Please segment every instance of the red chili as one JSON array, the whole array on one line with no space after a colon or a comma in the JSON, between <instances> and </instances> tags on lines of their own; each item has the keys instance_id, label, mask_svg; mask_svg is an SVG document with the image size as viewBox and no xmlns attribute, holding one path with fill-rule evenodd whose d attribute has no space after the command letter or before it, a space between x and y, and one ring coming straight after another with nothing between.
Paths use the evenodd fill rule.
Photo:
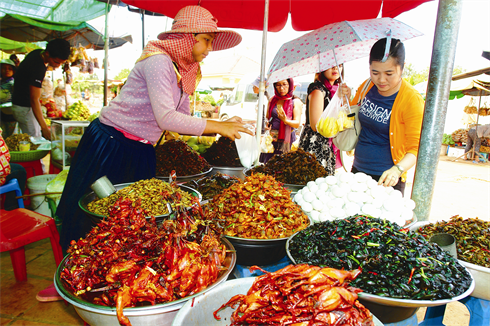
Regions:
<instances>
[{"instance_id":1,"label":"red chili","mask_svg":"<svg viewBox=\"0 0 490 326\"><path fill-rule=\"evenodd\" d=\"M415 268L416 267L412 268L409 279L407 284L411 284L410 283L412 279L413 273L414 275Z\"/></svg>"}]
</instances>

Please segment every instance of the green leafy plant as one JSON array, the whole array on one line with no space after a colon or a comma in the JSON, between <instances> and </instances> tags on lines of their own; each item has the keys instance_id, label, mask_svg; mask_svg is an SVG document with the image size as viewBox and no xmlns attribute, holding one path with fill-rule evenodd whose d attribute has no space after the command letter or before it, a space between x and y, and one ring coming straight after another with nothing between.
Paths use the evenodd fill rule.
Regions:
<instances>
[{"instance_id":1,"label":"green leafy plant","mask_svg":"<svg viewBox=\"0 0 490 326\"><path fill-rule=\"evenodd\" d=\"M211 95L207 95L203 98L203 102L204 101L211 104L212 106L216 106L216 101L215 101L213 96Z\"/></svg>"},{"instance_id":2,"label":"green leafy plant","mask_svg":"<svg viewBox=\"0 0 490 326\"><path fill-rule=\"evenodd\" d=\"M455 143L453 139L452 140L452 135L448 134L445 133L443 136L442 140L442 144L447 145L454 145Z\"/></svg>"}]
</instances>

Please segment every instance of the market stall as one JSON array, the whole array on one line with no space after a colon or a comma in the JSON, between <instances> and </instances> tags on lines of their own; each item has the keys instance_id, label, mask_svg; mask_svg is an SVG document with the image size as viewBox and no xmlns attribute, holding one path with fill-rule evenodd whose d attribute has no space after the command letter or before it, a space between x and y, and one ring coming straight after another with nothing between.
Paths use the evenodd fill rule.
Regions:
<instances>
[{"instance_id":1,"label":"market stall","mask_svg":"<svg viewBox=\"0 0 490 326\"><path fill-rule=\"evenodd\" d=\"M471 99L467 106L464 108L464 112L468 114L476 114L476 120L473 127L478 131L480 116L486 116L489 114L486 103L482 105L482 97L490 96L490 78L485 74L480 74L475 76L471 75L471 80L464 79L466 82L466 86L460 87L457 89L452 89L453 92L459 92L464 95L471 96ZM475 155L485 160L489 159L475 150L474 145L471 150L471 160L474 160ZM461 137L453 137L454 142L462 140ZM454 159L456 160L467 154L463 154ZM459 76L455 76L456 80L460 80ZM487 145L483 147L485 153ZM472 73L466 73L467 75ZM465 138L463 135L463 141Z\"/></svg>"}]
</instances>

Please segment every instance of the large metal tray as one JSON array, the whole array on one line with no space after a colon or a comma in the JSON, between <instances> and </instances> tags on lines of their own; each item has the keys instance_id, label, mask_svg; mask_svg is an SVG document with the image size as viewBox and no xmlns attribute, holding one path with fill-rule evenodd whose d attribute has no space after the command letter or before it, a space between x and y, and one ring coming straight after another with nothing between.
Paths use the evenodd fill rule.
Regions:
<instances>
[{"instance_id":1,"label":"large metal tray","mask_svg":"<svg viewBox=\"0 0 490 326\"><path fill-rule=\"evenodd\" d=\"M251 277L235 279L225 282L217 287L201 296L197 297L193 300L188 301L178 312L173 321L172 326L199 326L203 325L210 326L221 326L230 325L231 321L231 315L235 309L228 307L218 313L222 320L216 320L212 314L236 294L246 294L254 282L255 278ZM381 321L373 315L373 321L376 326L382 326Z\"/></svg>"},{"instance_id":2,"label":"large metal tray","mask_svg":"<svg viewBox=\"0 0 490 326\"><path fill-rule=\"evenodd\" d=\"M90 218L94 223L98 223L106 217L103 215L97 214L88 210L88 204L93 201L100 198L93 191L86 194L79 200L79 206ZM195 189L188 186L183 185L179 185L180 189L189 193L196 197L201 201L203 196ZM123 183L121 184L113 185L117 192L118 191L134 183ZM159 221L171 215L171 211L170 213L162 215L154 216ZM146 217L150 219L150 216Z\"/></svg>"},{"instance_id":3,"label":"large metal tray","mask_svg":"<svg viewBox=\"0 0 490 326\"><path fill-rule=\"evenodd\" d=\"M191 299L198 297L225 282L232 271L236 263L236 256L233 245L227 240L223 238L221 240L227 249L227 255L224 264L227 270L217 278L218 279L204 290L193 295L171 302L153 305L138 307L124 309L124 314L130 321L133 326L160 325L170 325L179 309L188 301L193 302ZM56 289L62 298L74 306L75 309L82 319L90 325L94 326L119 325L116 314L116 308L92 304L73 295L66 289L60 279L60 273L68 256L66 256L60 264L55 274L54 281Z\"/></svg>"},{"instance_id":4,"label":"large metal tray","mask_svg":"<svg viewBox=\"0 0 490 326\"><path fill-rule=\"evenodd\" d=\"M489 301L490 301L490 268L488 268L474 264L458 259L458 262L467 268L467 269L471 274L474 279L475 283L475 288L471 295L471 296ZM430 221L420 221L415 223L410 226L410 230L414 232L420 227L429 224L433 223Z\"/></svg>"}]
</instances>

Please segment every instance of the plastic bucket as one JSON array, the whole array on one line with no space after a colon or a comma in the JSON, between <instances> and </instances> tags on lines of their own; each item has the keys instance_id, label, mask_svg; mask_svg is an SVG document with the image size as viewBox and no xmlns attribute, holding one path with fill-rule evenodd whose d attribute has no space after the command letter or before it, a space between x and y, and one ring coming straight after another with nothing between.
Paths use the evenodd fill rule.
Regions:
<instances>
[{"instance_id":1,"label":"plastic bucket","mask_svg":"<svg viewBox=\"0 0 490 326\"><path fill-rule=\"evenodd\" d=\"M41 175L32 177L28 179L26 185L29 190L30 194L46 193L46 185L58 175L56 174L48 174L46 175ZM44 195L39 195L30 197L30 209L43 215L52 216L51 209L50 210L46 196Z\"/></svg>"}]
</instances>

